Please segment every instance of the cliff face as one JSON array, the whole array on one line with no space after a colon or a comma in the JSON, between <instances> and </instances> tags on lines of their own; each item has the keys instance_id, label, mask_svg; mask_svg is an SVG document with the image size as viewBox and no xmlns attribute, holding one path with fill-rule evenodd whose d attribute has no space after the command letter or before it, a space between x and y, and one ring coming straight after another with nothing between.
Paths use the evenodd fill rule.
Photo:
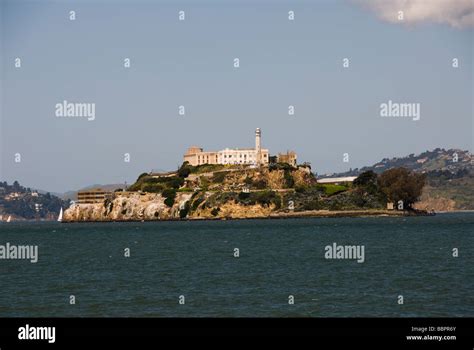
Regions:
<instances>
[{"instance_id":1,"label":"cliff face","mask_svg":"<svg viewBox=\"0 0 474 350\"><path fill-rule=\"evenodd\" d=\"M432 197L424 198L422 196L422 201L415 203L414 207L419 210L423 210L440 212L451 211L456 211L456 203L454 200L447 198L430 198Z\"/></svg>"},{"instance_id":2,"label":"cliff face","mask_svg":"<svg viewBox=\"0 0 474 350\"><path fill-rule=\"evenodd\" d=\"M263 206L258 204L250 205L243 205L233 201L221 204L218 211L214 208L210 208L204 205L199 208L194 212L190 213L189 218L191 219L222 218L242 219L249 218L260 218L269 217L275 210L275 206L272 205L268 206Z\"/></svg>"},{"instance_id":3,"label":"cliff face","mask_svg":"<svg viewBox=\"0 0 474 350\"><path fill-rule=\"evenodd\" d=\"M165 198L158 194L152 194L129 193L122 195L118 194L114 200L102 203L90 204L75 204L70 207L64 212L63 222L92 221L139 221L168 220L184 218L193 219L224 218L246 218L267 217L275 210L274 206L263 206L258 204L252 205L244 205L230 201L222 205L217 212L213 212L214 208L203 205L197 205L194 211L190 212L186 211L184 217L182 211L187 209L187 204L191 202L192 193L181 193L177 194L174 205L169 208L164 202ZM211 194L205 194L204 197L209 197Z\"/></svg>"},{"instance_id":4,"label":"cliff face","mask_svg":"<svg viewBox=\"0 0 474 350\"><path fill-rule=\"evenodd\" d=\"M64 212L63 221L67 222L78 221L138 221L145 220L176 219L180 217L180 211L191 197L193 193L178 193L172 207L167 206L164 202L165 198L160 194L135 192L131 193L118 194L112 201L104 201L103 203L89 204L75 204L71 206Z\"/></svg>"},{"instance_id":5,"label":"cliff face","mask_svg":"<svg viewBox=\"0 0 474 350\"><path fill-rule=\"evenodd\" d=\"M185 179L185 186L191 188L206 188L213 191L239 191L246 187L252 190L264 189L275 190L292 188L295 186L315 185L316 181L309 168L301 168L289 170L279 169L270 170L267 168L254 169L248 168L243 170L239 169L230 169L198 174L192 174Z\"/></svg>"},{"instance_id":6,"label":"cliff face","mask_svg":"<svg viewBox=\"0 0 474 350\"><path fill-rule=\"evenodd\" d=\"M417 203L417 207L438 211L467 210L474 210L474 171L472 168L469 173L461 176L455 176L452 178L441 176L437 178L429 178L428 184L424 189L419 203Z\"/></svg>"}]
</instances>

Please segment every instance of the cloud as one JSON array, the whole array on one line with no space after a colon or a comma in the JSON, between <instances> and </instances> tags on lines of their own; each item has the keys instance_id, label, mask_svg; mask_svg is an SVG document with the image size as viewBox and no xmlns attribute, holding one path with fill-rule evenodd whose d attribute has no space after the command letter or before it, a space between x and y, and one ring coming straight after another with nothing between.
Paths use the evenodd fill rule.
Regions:
<instances>
[{"instance_id":1,"label":"cloud","mask_svg":"<svg viewBox=\"0 0 474 350\"><path fill-rule=\"evenodd\" d=\"M405 24L430 23L447 24L456 28L461 28L474 27L474 0L352 0L375 13L379 18L387 22ZM398 19L399 11L403 11L403 22Z\"/></svg>"}]
</instances>

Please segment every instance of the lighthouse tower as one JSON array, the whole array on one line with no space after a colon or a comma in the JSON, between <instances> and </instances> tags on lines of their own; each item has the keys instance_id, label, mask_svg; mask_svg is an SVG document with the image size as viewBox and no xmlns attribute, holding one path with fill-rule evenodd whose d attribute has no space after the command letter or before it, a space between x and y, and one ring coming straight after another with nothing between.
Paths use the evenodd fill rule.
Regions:
<instances>
[{"instance_id":1,"label":"lighthouse tower","mask_svg":"<svg viewBox=\"0 0 474 350\"><path fill-rule=\"evenodd\" d=\"M261 166L262 162L261 141L261 132L260 128L257 128L255 132L255 141L256 159L256 164Z\"/></svg>"}]
</instances>

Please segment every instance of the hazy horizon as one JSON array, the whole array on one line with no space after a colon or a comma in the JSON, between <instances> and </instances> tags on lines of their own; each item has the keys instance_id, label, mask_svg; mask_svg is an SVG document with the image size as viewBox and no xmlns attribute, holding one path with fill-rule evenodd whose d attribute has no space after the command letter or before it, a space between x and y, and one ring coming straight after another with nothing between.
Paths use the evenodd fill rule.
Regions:
<instances>
[{"instance_id":1,"label":"hazy horizon","mask_svg":"<svg viewBox=\"0 0 474 350\"><path fill-rule=\"evenodd\" d=\"M299 162L310 161L313 171L320 174L345 171L374 164L384 158L401 157L439 148L457 148L473 152L473 26L455 11L444 10L431 16L406 11L406 22L392 21L392 7L369 8L373 1L220 1L51 1L39 2L2 0L1 5L1 104L0 181L17 181L26 187L61 193L95 184L132 183L143 171L177 169L188 146L197 145L207 150L254 146L254 128L262 128L262 144L272 155L289 150L297 151ZM56 105L64 101L95 104L95 119L56 117ZM380 117L380 105L389 102L420 104L420 119ZM185 10L185 21L178 21L179 10ZM179 105L185 105L185 116L177 114ZM289 10L296 12L294 22L288 19ZM124 58L130 58L131 68L124 68ZM295 115L288 115L289 105L295 106ZM234 68L234 58L240 58L240 68ZM70 10L75 10L76 20L70 21ZM343 68L343 58L349 58L349 67ZM130 163L124 162L124 153L130 153ZM343 153L349 153L349 163L343 162ZM15 58L21 58L21 67L15 67ZM452 8L467 2L453 1ZM458 68L451 66L454 58L458 59ZM21 155L21 162L15 162L16 153Z\"/></svg>"}]
</instances>

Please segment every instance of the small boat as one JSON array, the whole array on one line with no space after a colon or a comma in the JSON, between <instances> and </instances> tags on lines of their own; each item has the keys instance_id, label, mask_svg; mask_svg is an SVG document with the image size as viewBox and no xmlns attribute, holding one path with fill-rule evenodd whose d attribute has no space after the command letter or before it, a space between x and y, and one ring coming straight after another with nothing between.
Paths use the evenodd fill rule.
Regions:
<instances>
[{"instance_id":1,"label":"small boat","mask_svg":"<svg viewBox=\"0 0 474 350\"><path fill-rule=\"evenodd\" d=\"M63 216L63 211L62 206L57 220L58 222L62 222Z\"/></svg>"},{"instance_id":2,"label":"small boat","mask_svg":"<svg viewBox=\"0 0 474 350\"><path fill-rule=\"evenodd\" d=\"M12 215L8 216L6 223L7 221L7 223L11 222L11 216Z\"/></svg>"}]
</instances>

